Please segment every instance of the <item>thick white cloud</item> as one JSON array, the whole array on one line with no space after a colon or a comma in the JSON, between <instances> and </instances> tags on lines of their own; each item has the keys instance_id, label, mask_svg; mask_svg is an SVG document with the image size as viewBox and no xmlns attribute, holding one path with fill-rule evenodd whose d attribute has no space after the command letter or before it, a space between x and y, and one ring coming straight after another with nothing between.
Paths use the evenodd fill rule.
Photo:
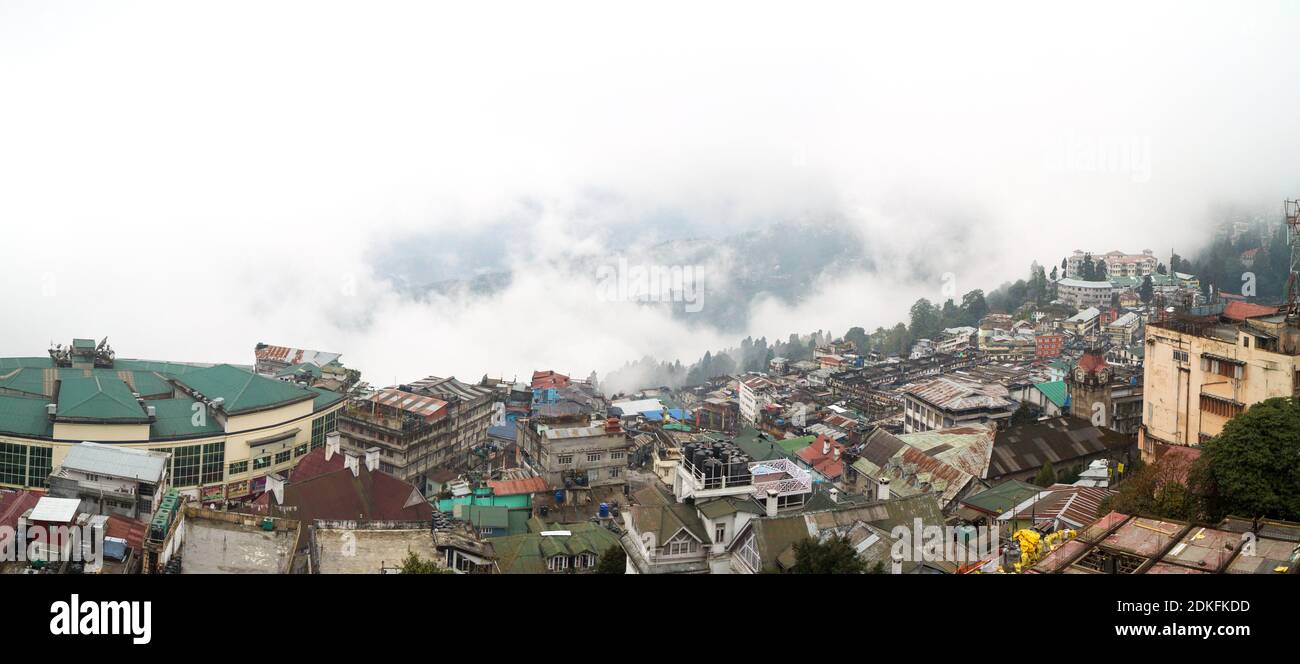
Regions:
<instances>
[{"instance_id":1,"label":"thick white cloud","mask_svg":"<svg viewBox=\"0 0 1300 664\"><path fill-rule=\"evenodd\" d=\"M939 299L939 285L916 277L953 271L962 291L1022 276L1030 259L1051 264L1072 248L1191 251L1221 202L1273 207L1295 192L1300 63L1287 30L1298 16L1292 3L1101 3L1085 11L1035 4L659 3L634 8L603 3L266 3L198 6L169 2L69 4L7 2L0 6L0 219L6 276L0 283L0 355L39 354L48 340L109 333L122 355L247 362L257 340L338 350L379 383L437 373L510 375L548 366L582 375L649 354L686 360L735 340L649 308L602 299L565 265L654 237L646 222L665 210L690 224L695 235L718 237L776 219L836 215L863 228L881 273L833 275L798 308L756 303L751 331L768 336L896 322L916 296ZM475 301L403 299L372 262L378 247L415 238L432 244L494 223L517 278L505 293Z\"/></svg>"}]
</instances>

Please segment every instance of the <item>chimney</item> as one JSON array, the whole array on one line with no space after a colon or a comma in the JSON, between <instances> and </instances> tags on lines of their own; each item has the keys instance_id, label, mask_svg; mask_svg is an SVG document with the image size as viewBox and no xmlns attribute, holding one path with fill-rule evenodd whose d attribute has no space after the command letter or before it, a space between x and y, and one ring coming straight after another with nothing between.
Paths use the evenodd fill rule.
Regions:
<instances>
[{"instance_id":1,"label":"chimney","mask_svg":"<svg viewBox=\"0 0 1300 664\"><path fill-rule=\"evenodd\" d=\"M833 451L833 459L839 462L842 448L836 447Z\"/></svg>"},{"instance_id":2,"label":"chimney","mask_svg":"<svg viewBox=\"0 0 1300 664\"><path fill-rule=\"evenodd\" d=\"M272 494L277 505L282 505L284 501L284 496L285 480L279 473L272 473L266 477L266 490Z\"/></svg>"},{"instance_id":3,"label":"chimney","mask_svg":"<svg viewBox=\"0 0 1300 664\"><path fill-rule=\"evenodd\" d=\"M345 458L345 468L350 469L354 477L359 476L359 458L355 455L349 452L344 454Z\"/></svg>"},{"instance_id":4,"label":"chimney","mask_svg":"<svg viewBox=\"0 0 1300 664\"><path fill-rule=\"evenodd\" d=\"M886 500L890 498L890 480L886 477L881 477L878 483L878 491L877 498L880 500Z\"/></svg>"},{"instance_id":5,"label":"chimney","mask_svg":"<svg viewBox=\"0 0 1300 664\"><path fill-rule=\"evenodd\" d=\"M766 505L766 516L770 518L777 516L777 503L778 491L774 489L769 489L767 492Z\"/></svg>"},{"instance_id":6,"label":"chimney","mask_svg":"<svg viewBox=\"0 0 1300 664\"><path fill-rule=\"evenodd\" d=\"M822 454L824 456L830 454L830 443L829 439L823 439Z\"/></svg>"},{"instance_id":7,"label":"chimney","mask_svg":"<svg viewBox=\"0 0 1300 664\"><path fill-rule=\"evenodd\" d=\"M376 447L370 447L365 452L365 464L369 472L374 472L378 470L379 464L380 448Z\"/></svg>"},{"instance_id":8,"label":"chimney","mask_svg":"<svg viewBox=\"0 0 1300 664\"><path fill-rule=\"evenodd\" d=\"M337 432L331 432L326 435L325 457L326 461L330 460L334 454L339 454L341 447L341 435Z\"/></svg>"},{"instance_id":9,"label":"chimney","mask_svg":"<svg viewBox=\"0 0 1300 664\"><path fill-rule=\"evenodd\" d=\"M834 503L838 503L839 489L832 487L829 492L830 500Z\"/></svg>"}]
</instances>

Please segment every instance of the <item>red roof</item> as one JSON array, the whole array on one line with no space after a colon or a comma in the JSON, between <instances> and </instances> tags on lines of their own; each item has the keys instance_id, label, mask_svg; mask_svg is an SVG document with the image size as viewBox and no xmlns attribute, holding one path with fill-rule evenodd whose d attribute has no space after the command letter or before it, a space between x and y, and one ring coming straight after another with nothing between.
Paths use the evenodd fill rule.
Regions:
<instances>
[{"instance_id":1,"label":"red roof","mask_svg":"<svg viewBox=\"0 0 1300 664\"><path fill-rule=\"evenodd\" d=\"M533 375L531 385L532 389L554 388L565 387L569 385L570 377L549 370L547 371L535 371Z\"/></svg>"},{"instance_id":2,"label":"red roof","mask_svg":"<svg viewBox=\"0 0 1300 664\"><path fill-rule=\"evenodd\" d=\"M524 479L504 480L487 482L493 491L494 495L501 496L541 493L548 491L548 486L543 477L532 477Z\"/></svg>"},{"instance_id":3,"label":"red roof","mask_svg":"<svg viewBox=\"0 0 1300 664\"><path fill-rule=\"evenodd\" d=\"M812 467L819 473L828 479L833 480L839 478L843 471L843 463L842 458L836 459L837 450L841 455L845 447L820 434L816 441L798 451L797 456ZM823 455L823 449L829 442L829 451Z\"/></svg>"},{"instance_id":4,"label":"red roof","mask_svg":"<svg viewBox=\"0 0 1300 664\"><path fill-rule=\"evenodd\" d=\"M1240 321L1250 317L1276 314L1279 308L1255 304L1242 301L1229 301L1226 305L1223 313L1224 317L1234 320Z\"/></svg>"},{"instance_id":5,"label":"red roof","mask_svg":"<svg viewBox=\"0 0 1300 664\"><path fill-rule=\"evenodd\" d=\"M293 506L293 510L285 512L285 516L307 523L317 519L344 520L427 521L432 518L433 508L414 486L384 472L370 472L362 461L357 477L348 469L325 473L307 480L285 483L284 504L276 507ZM259 513L265 513L271 504L271 492L267 491L255 500L252 508Z\"/></svg>"},{"instance_id":6,"label":"red roof","mask_svg":"<svg viewBox=\"0 0 1300 664\"><path fill-rule=\"evenodd\" d=\"M344 468L345 458L344 453L335 453L330 459L326 461L326 447L320 447L310 451L307 455L303 456L289 472L288 479L295 482L302 482L327 473L335 472Z\"/></svg>"},{"instance_id":7,"label":"red roof","mask_svg":"<svg viewBox=\"0 0 1300 664\"><path fill-rule=\"evenodd\" d=\"M137 551L141 549L147 527L144 523L118 515L109 515L105 527L105 537L112 537L126 540L129 547Z\"/></svg>"},{"instance_id":8,"label":"red roof","mask_svg":"<svg viewBox=\"0 0 1300 664\"><path fill-rule=\"evenodd\" d=\"M0 491L0 526L7 526L13 529L17 528L19 518L28 510L34 507L39 500L45 496L43 492L26 490L10 491Z\"/></svg>"},{"instance_id":9,"label":"red roof","mask_svg":"<svg viewBox=\"0 0 1300 664\"><path fill-rule=\"evenodd\" d=\"M1088 372L1092 372L1108 366L1103 354L1092 352L1087 352L1082 355L1077 364L1078 367L1083 369Z\"/></svg>"}]
</instances>

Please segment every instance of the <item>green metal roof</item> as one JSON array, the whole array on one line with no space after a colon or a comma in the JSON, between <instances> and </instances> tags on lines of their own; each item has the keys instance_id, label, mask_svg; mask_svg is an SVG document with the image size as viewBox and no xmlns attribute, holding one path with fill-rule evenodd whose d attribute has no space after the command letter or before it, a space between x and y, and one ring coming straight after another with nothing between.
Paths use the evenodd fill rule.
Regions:
<instances>
[{"instance_id":1,"label":"green metal roof","mask_svg":"<svg viewBox=\"0 0 1300 664\"><path fill-rule=\"evenodd\" d=\"M0 395L0 433L5 433L29 437L49 437L52 432L52 426L45 409L48 399Z\"/></svg>"},{"instance_id":2,"label":"green metal roof","mask_svg":"<svg viewBox=\"0 0 1300 664\"><path fill-rule=\"evenodd\" d=\"M289 383L265 377L231 365L223 364L190 372L179 378L181 382L210 399L219 397L224 399L223 409L229 414L240 414L285 405L319 397L317 393Z\"/></svg>"},{"instance_id":3,"label":"green metal roof","mask_svg":"<svg viewBox=\"0 0 1300 664\"><path fill-rule=\"evenodd\" d=\"M219 434L224 431L215 418L205 415L196 425L194 405L196 401L188 397L170 399L150 400L145 402L145 406L153 406L157 415L151 427L151 439L196 437Z\"/></svg>"},{"instance_id":4,"label":"green metal roof","mask_svg":"<svg viewBox=\"0 0 1300 664\"><path fill-rule=\"evenodd\" d=\"M56 417L80 420L134 422L147 422L147 416L136 400L128 386L119 378L104 376L69 376L60 378Z\"/></svg>"},{"instance_id":5,"label":"green metal roof","mask_svg":"<svg viewBox=\"0 0 1300 664\"><path fill-rule=\"evenodd\" d=\"M314 401L314 411L318 412L327 408L343 400L345 395L331 391L311 386L310 390L316 393L316 397Z\"/></svg>"},{"instance_id":6,"label":"green metal roof","mask_svg":"<svg viewBox=\"0 0 1300 664\"><path fill-rule=\"evenodd\" d=\"M599 556L612 546L621 546L618 536L602 526L592 523L558 524L543 524L537 519L530 521L530 527L534 532L491 539L500 571L509 574L539 574L548 572L548 560L555 555L573 555L588 553ZM543 537L540 533L545 531L569 531L569 536L549 536Z\"/></svg>"},{"instance_id":7,"label":"green metal roof","mask_svg":"<svg viewBox=\"0 0 1300 664\"><path fill-rule=\"evenodd\" d=\"M0 370L0 390L9 393L18 392L20 396L43 397L48 399L52 392L52 380L47 387L46 376L47 372L43 369L27 368Z\"/></svg>"},{"instance_id":8,"label":"green metal roof","mask_svg":"<svg viewBox=\"0 0 1300 664\"><path fill-rule=\"evenodd\" d=\"M1064 380L1048 382L1036 383L1035 386L1041 392L1054 404L1059 407L1064 407L1067 399L1067 388Z\"/></svg>"},{"instance_id":9,"label":"green metal roof","mask_svg":"<svg viewBox=\"0 0 1300 664\"><path fill-rule=\"evenodd\" d=\"M51 368L55 365L50 357L35 357L33 358L0 358L0 370L5 370L17 368Z\"/></svg>"},{"instance_id":10,"label":"green metal roof","mask_svg":"<svg viewBox=\"0 0 1300 664\"><path fill-rule=\"evenodd\" d=\"M961 503L991 514L1002 514L1041 491L1040 487L1016 480L1009 480L983 491L970 495Z\"/></svg>"},{"instance_id":11,"label":"green metal roof","mask_svg":"<svg viewBox=\"0 0 1300 664\"><path fill-rule=\"evenodd\" d=\"M78 338L80 339L73 339L72 346L77 349L93 349L97 347L96 342L92 339Z\"/></svg>"},{"instance_id":12,"label":"green metal roof","mask_svg":"<svg viewBox=\"0 0 1300 664\"><path fill-rule=\"evenodd\" d=\"M796 453L816 441L816 435L811 435L778 441L778 445L790 453Z\"/></svg>"}]
</instances>

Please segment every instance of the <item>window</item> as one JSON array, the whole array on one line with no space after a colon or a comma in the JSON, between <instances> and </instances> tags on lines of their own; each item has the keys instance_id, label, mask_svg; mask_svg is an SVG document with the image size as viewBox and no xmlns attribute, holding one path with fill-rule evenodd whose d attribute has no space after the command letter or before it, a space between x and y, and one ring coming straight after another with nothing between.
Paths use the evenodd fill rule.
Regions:
<instances>
[{"instance_id":1,"label":"window","mask_svg":"<svg viewBox=\"0 0 1300 664\"><path fill-rule=\"evenodd\" d=\"M254 470L268 468L271 464L271 456L263 456L253 460L253 466Z\"/></svg>"},{"instance_id":2,"label":"window","mask_svg":"<svg viewBox=\"0 0 1300 664\"><path fill-rule=\"evenodd\" d=\"M567 556L561 555L551 557L548 561L548 569L551 571L562 571L568 569L569 565L569 560Z\"/></svg>"},{"instance_id":3,"label":"window","mask_svg":"<svg viewBox=\"0 0 1300 664\"><path fill-rule=\"evenodd\" d=\"M245 461L236 462L229 465L228 474L231 475L241 474L248 471L249 462L245 460Z\"/></svg>"},{"instance_id":4,"label":"window","mask_svg":"<svg viewBox=\"0 0 1300 664\"><path fill-rule=\"evenodd\" d=\"M679 535L670 540L665 547L666 555L673 556L687 555L698 552L698 542L685 532L681 532Z\"/></svg>"},{"instance_id":5,"label":"window","mask_svg":"<svg viewBox=\"0 0 1300 664\"><path fill-rule=\"evenodd\" d=\"M294 453L294 457L300 457L307 454L309 446L307 443L303 443L294 448L293 455Z\"/></svg>"},{"instance_id":6,"label":"window","mask_svg":"<svg viewBox=\"0 0 1300 664\"><path fill-rule=\"evenodd\" d=\"M200 482L203 445L191 445L173 448L169 450L172 454L172 484L177 487L195 486Z\"/></svg>"},{"instance_id":7,"label":"window","mask_svg":"<svg viewBox=\"0 0 1300 664\"><path fill-rule=\"evenodd\" d=\"M751 530L746 536L743 542L737 551L738 558L753 571L756 572L762 571L762 567L761 558L757 549L755 536Z\"/></svg>"},{"instance_id":8,"label":"window","mask_svg":"<svg viewBox=\"0 0 1300 664\"><path fill-rule=\"evenodd\" d=\"M714 540L714 544L725 544L726 540L726 523L719 523L715 525Z\"/></svg>"},{"instance_id":9,"label":"window","mask_svg":"<svg viewBox=\"0 0 1300 664\"><path fill-rule=\"evenodd\" d=\"M19 485L25 485L27 476L27 446L10 443L0 443L0 483Z\"/></svg>"},{"instance_id":10,"label":"window","mask_svg":"<svg viewBox=\"0 0 1300 664\"><path fill-rule=\"evenodd\" d=\"M33 446L29 448L28 479L28 486L46 488L48 477L52 470L52 448Z\"/></svg>"},{"instance_id":11,"label":"window","mask_svg":"<svg viewBox=\"0 0 1300 664\"><path fill-rule=\"evenodd\" d=\"M573 460L573 456L570 454L562 454L557 456L557 463L561 465L567 465L572 464Z\"/></svg>"},{"instance_id":12,"label":"window","mask_svg":"<svg viewBox=\"0 0 1300 664\"><path fill-rule=\"evenodd\" d=\"M601 461L602 457L602 453L587 453L587 462L597 462Z\"/></svg>"},{"instance_id":13,"label":"window","mask_svg":"<svg viewBox=\"0 0 1300 664\"><path fill-rule=\"evenodd\" d=\"M1173 357L1176 362L1183 363L1188 363L1188 353L1185 351L1173 350Z\"/></svg>"},{"instance_id":14,"label":"window","mask_svg":"<svg viewBox=\"0 0 1300 664\"><path fill-rule=\"evenodd\" d=\"M204 444L202 452L202 461L201 484L219 483L223 480L224 456L224 442Z\"/></svg>"},{"instance_id":15,"label":"window","mask_svg":"<svg viewBox=\"0 0 1300 664\"><path fill-rule=\"evenodd\" d=\"M484 538L491 537L494 532L494 529L489 527L482 527L479 532L480 536Z\"/></svg>"},{"instance_id":16,"label":"window","mask_svg":"<svg viewBox=\"0 0 1300 664\"><path fill-rule=\"evenodd\" d=\"M1200 406L1201 410L1221 417L1231 418L1244 411L1244 405L1234 401L1213 396L1206 394L1202 394L1200 400Z\"/></svg>"},{"instance_id":17,"label":"window","mask_svg":"<svg viewBox=\"0 0 1300 664\"><path fill-rule=\"evenodd\" d=\"M621 468L615 467L609 469L609 476L612 478L616 478L621 476Z\"/></svg>"},{"instance_id":18,"label":"window","mask_svg":"<svg viewBox=\"0 0 1300 664\"><path fill-rule=\"evenodd\" d=\"M625 456L625 452L621 451L615 451L610 453L610 460L622 460Z\"/></svg>"},{"instance_id":19,"label":"window","mask_svg":"<svg viewBox=\"0 0 1300 664\"><path fill-rule=\"evenodd\" d=\"M577 557L577 568L591 568L596 566L597 558L595 554L584 552Z\"/></svg>"},{"instance_id":20,"label":"window","mask_svg":"<svg viewBox=\"0 0 1300 664\"><path fill-rule=\"evenodd\" d=\"M312 422L311 447L315 449L323 446L325 441L326 425L324 417L317 417Z\"/></svg>"},{"instance_id":21,"label":"window","mask_svg":"<svg viewBox=\"0 0 1300 664\"><path fill-rule=\"evenodd\" d=\"M285 450L280 452L275 455L275 464L280 464L285 463L291 460L291 450Z\"/></svg>"},{"instance_id":22,"label":"window","mask_svg":"<svg viewBox=\"0 0 1300 664\"><path fill-rule=\"evenodd\" d=\"M1244 363L1224 358L1220 358L1206 355L1201 355L1201 367L1202 371L1240 380L1244 377Z\"/></svg>"}]
</instances>

